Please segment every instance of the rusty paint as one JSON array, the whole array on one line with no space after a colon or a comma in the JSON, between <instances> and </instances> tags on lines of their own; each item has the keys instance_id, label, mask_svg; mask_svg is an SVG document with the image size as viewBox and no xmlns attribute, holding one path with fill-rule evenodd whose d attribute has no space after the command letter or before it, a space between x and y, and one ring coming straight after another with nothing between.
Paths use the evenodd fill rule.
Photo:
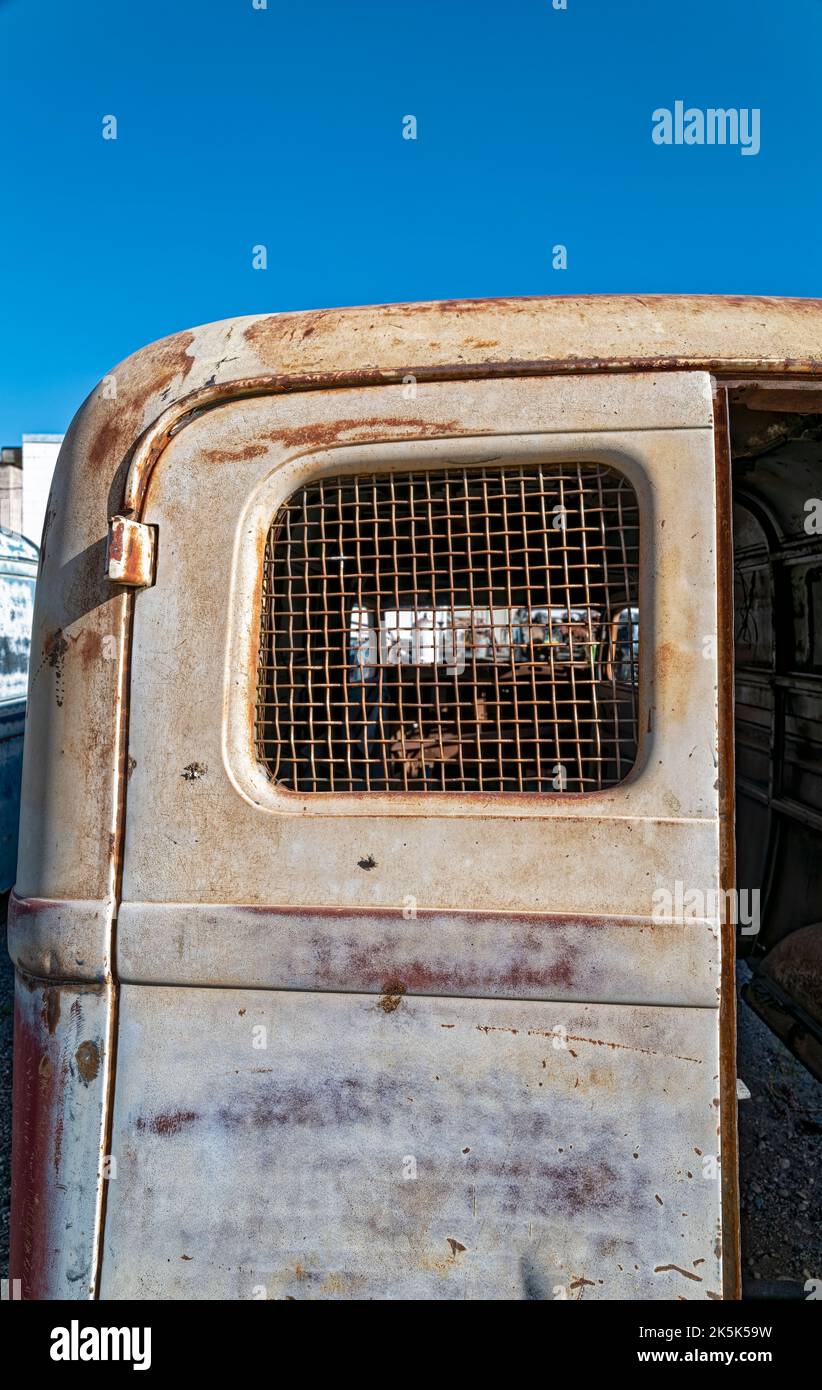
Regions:
<instances>
[{"instance_id":1,"label":"rusty paint","mask_svg":"<svg viewBox=\"0 0 822 1390\"><path fill-rule=\"evenodd\" d=\"M99 391L99 409L102 418L88 449L88 463L94 472L110 466L113 460L119 463L132 446L144 423L145 409L154 398L161 401L168 395L172 384L177 380L182 385L196 366L196 358L188 352L195 342L195 334L189 330L172 336L156 344L149 362L137 354L109 375L119 382L117 396L107 396L101 387ZM123 389L122 375L128 378L128 389Z\"/></svg>"},{"instance_id":2,"label":"rusty paint","mask_svg":"<svg viewBox=\"0 0 822 1390\"><path fill-rule=\"evenodd\" d=\"M154 582L156 552L156 528L116 514L110 521L105 570L110 581L130 588L146 588Z\"/></svg>"},{"instance_id":3,"label":"rusty paint","mask_svg":"<svg viewBox=\"0 0 822 1390\"><path fill-rule=\"evenodd\" d=\"M100 1050L98 1044L90 1040L85 1040L77 1049L75 1056L78 1072L83 1083L88 1085L97 1078L100 1067Z\"/></svg>"},{"instance_id":4,"label":"rusty paint","mask_svg":"<svg viewBox=\"0 0 822 1390\"><path fill-rule=\"evenodd\" d=\"M184 1128L195 1123L200 1118L196 1112L179 1110L172 1112L153 1115L147 1119L142 1117L138 1118L136 1122L137 1131L147 1130L153 1134L168 1137L181 1133Z\"/></svg>"},{"instance_id":5,"label":"rusty paint","mask_svg":"<svg viewBox=\"0 0 822 1390\"><path fill-rule=\"evenodd\" d=\"M137 355L117 371L117 402L95 393L70 429L55 480L54 509L38 602L36 645L62 684L55 706L53 682L35 680L29 720L65 752L64 771L55 766L46 780L30 759L26 804L33 809L21 857L21 896L109 903L104 970L116 954L110 923L121 906L126 780L135 817L140 811L144 780L153 778L158 805L169 790L140 752L135 768L126 759L134 597L114 591L103 579L105 523L117 511L135 520L147 500L154 506L152 471L167 445L203 427L206 445L221 413L212 408L268 395L281 398L269 437L237 445L236 468L266 460L273 440L277 450L344 446L356 440L424 440L471 430L471 383L491 382L520 388L527 377L686 371L714 368L726 374L808 379L821 368L820 302L662 300L628 297L609 301L540 301L402 306L267 318L178 336ZM540 972L539 947L521 940L491 968L473 969L465 954L451 963L417 942L410 951L384 934L380 954L370 960L352 925L341 953L315 918L314 988L337 990L347 970L364 981L370 1017L389 1035L402 1033L421 1004L403 1009L389 1029L374 1010L373 996L387 981L401 981L408 994L443 987L471 991L485 977L498 989L586 993L597 984L594 949L579 963L565 945ZM607 805L596 818L570 799L561 816L553 813L552 843L577 815L574 834L612 833L615 864L632 837L655 871L674 862L667 832L688 820L686 799L676 786L681 808L655 824L655 850L644 839L649 817L613 818ZM368 904L382 912L399 858L396 818L392 842L384 828L393 814L386 807L372 842L380 874L357 874L356 839L347 844L344 871L331 853L323 871L329 901L344 892L354 908ZM293 884L309 880L308 865L322 856L322 844L308 815L300 824L303 863L292 861L291 816L277 815L267 819L264 855L255 839L253 891L263 903L276 869L287 863ZM407 371L439 391L444 383L458 383L445 408L400 426L396 389ZM596 1069L565 1057L580 1073L569 1080L570 1094L582 1095L599 1068L648 1060L629 1037L619 1049L601 1046ZM178 771L193 746L190 742L168 766L168 777L186 799L187 834L199 816L219 816L219 801L183 793ZM463 813L477 824L476 842L469 848L467 820L462 851L480 880L490 860L480 826L493 809L475 801ZM644 924L623 933L635 969L670 937ZM193 625L209 621L207 590L213 583L200 554L201 580L190 594ZM42 825L73 825L72 810L79 802L86 812L82 829L45 848ZM148 1128L149 1120L179 1113L176 1097L154 1109L144 1106L141 1144L169 1137ZM333 393L363 387L375 392L360 413L347 402L333 421ZM420 867L448 889L447 865L437 862L439 847L431 836ZM622 887L598 876L603 898L581 904L594 917L617 900ZM526 804L510 812L519 844L532 837L536 823ZM101 661L101 638L115 635L117 660ZM703 805L690 820L689 836L710 823ZM447 1020L436 1026L444 1045L460 1034ZM55 1085L55 1062L49 1055L39 1084ZM617 939L612 922L591 936L599 944ZM450 1225L449 1220L421 1258L434 1258ZM476 1038L520 1045L523 1039L502 1032ZM665 739L664 708L654 718L654 740ZM238 897L236 878L221 878L230 902ZM688 972L672 968L671 980L690 989ZM620 1038L599 1028L582 1032L590 1039ZM514 867L523 890L531 880L521 864ZM199 964L214 969L220 958L205 952ZM675 682L676 653L662 676ZM280 954L276 968L303 969ZM287 397L302 393L305 403L296 411ZM177 969L192 969L190 958L181 951ZM64 1165L67 1151L64 1131L57 1146ZM545 944L551 936L535 928L533 941ZM652 1065L688 1066L664 1056ZM180 1144L195 1122L191 1119L175 1137ZM236 972L225 937L219 948ZM100 1090L105 1067L86 1091ZM65 949L55 932L55 961ZM85 1038L72 1036L71 1058ZM241 813L258 814L250 797ZM265 1085L272 1078L262 1074L250 1080ZM424 884L429 906L439 901ZM164 737L178 733L174 718ZM661 978L659 992L674 987ZM396 1091L397 1105L411 1104ZM266 1109L257 1112L264 1131ZM209 878L200 874L198 893Z\"/></svg>"},{"instance_id":6,"label":"rusty paint","mask_svg":"<svg viewBox=\"0 0 822 1390\"><path fill-rule=\"evenodd\" d=\"M48 987L43 992L42 1018L47 1027L49 1034L54 1035L60 1019L60 991L58 987Z\"/></svg>"},{"instance_id":7,"label":"rusty paint","mask_svg":"<svg viewBox=\"0 0 822 1390\"><path fill-rule=\"evenodd\" d=\"M696 1024L709 1050L714 1046L704 1009L672 1022L669 1010L643 1010L629 1023L627 1009L567 1006L421 998L396 1027L359 996L210 989L186 991L186 1030L179 1030L178 991L124 986L122 1006L130 1043L122 1055L115 1126L123 1149L137 1152L111 1186L102 1297L185 1291L156 1248L180 1238L183 1250L196 1257L199 1295L242 1297L261 1279L240 1249L274 1251L275 1268L263 1278L270 1296L303 1296L293 1281L311 1286L310 1296L331 1297L341 1276L351 1297L438 1297L438 1280L457 1278L460 1297L527 1297L559 1283L596 1296L676 1297L682 1269L701 1259L707 1287L719 1270L701 1239L716 1208L716 1184L688 1183L689 1224L683 1229L677 1124L665 1119L699 1106L688 1098L685 1064L619 1049L594 1065L605 1071L595 1106L586 1092L569 1090L568 1080L590 1070L559 1052L546 1075L540 1032L558 1018L568 1029L630 1042L627 1025L655 1051L672 1025L671 1052ZM246 1009L249 1023L266 1025L272 1069L264 1075L248 1073L248 1034L237 1026L237 1004ZM189 1113L198 1117L169 1138L146 1121L169 1114L181 1068L188 1078ZM342 1229L348 1259L344 1271L325 1257L324 1231ZM246 1175L243 1200L225 1221L226 1202L238 1164ZM418 1181L404 1181L402 1154L417 1156ZM341 1151L347 1154L344 1184L327 1181ZM145 1239L134 1245L132 1213L145 1212ZM478 1007L495 1031L483 1036L473 1028ZM631 1138L639 1144L642 1160L626 1163ZM697 1127L709 1143L709 1121L703 1116ZM653 1202L652 1173L665 1208ZM220 1059L218 1068L204 1065L206 1055ZM158 1108L141 1108L151 1095Z\"/></svg>"},{"instance_id":8,"label":"rusty paint","mask_svg":"<svg viewBox=\"0 0 822 1390\"><path fill-rule=\"evenodd\" d=\"M729 397L734 405L743 405L747 410L793 414L798 413L809 414L822 412L822 388L809 384L794 383L788 386L756 383L729 390Z\"/></svg>"},{"instance_id":9,"label":"rusty paint","mask_svg":"<svg viewBox=\"0 0 822 1390\"><path fill-rule=\"evenodd\" d=\"M94 1285L98 1223L98 1171L102 1125L102 1095L97 1072L83 1081L70 1060L82 1046L82 1028L105 1022L106 996L103 988L78 984L55 985L42 992L36 983L17 972L15 991L10 1279L21 1279L23 1299L88 1298Z\"/></svg>"},{"instance_id":10,"label":"rusty paint","mask_svg":"<svg viewBox=\"0 0 822 1390\"><path fill-rule=\"evenodd\" d=\"M695 1282L702 1283L701 1277L675 1264L664 1265L656 1266L654 1272L657 1273L662 1273L670 1271L674 1271L680 1274L684 1277Z\"/></svg>"},{"instance_id":11,"label":"rusty paint","mask_svg":"<svg viewBox=\"0 0 822 1390\"><path fill-rule=\"evenodd\" d=\"M734 627L731 444L727 392L716 385L714 395L717 508L716 520L718 664L718 730L720 857L720 887L723 893L736 887L734 697ZM728 1300L741 1299L741 1242L739 1212L738 1139L736 1083L737 1062L735 971L736 946L735 925L723 917L720 924L721 939L720 1022L720 1128L725 1161L722 1173L722 1215L724 1232L723 1293Z\"/></svg>"},{"instance_id":12,"label":"rusty paint","mask_svg":"<svg viewBox=\"0 0 822 1390\"><path fill-rule=\"evenodd\" d=\"M401 909L385 910L208 905L201 930L187 908L124 905L120 918L120 967L126 979L141 980L148 964L149 978L203 984L218 978L226 983L266 985L273 988L356 989L365 993L381 993L385 979L402 980L409 994L597 999L609 990L611 997L641 1002L714 1004L718 963L688 926L634 919L511 912L436 912L421 908L407 921Z\"/></svg>"},{"instance_id":13,"label":"rusty paint","mask_svg":"<svg viewBox=\"0 0 822 1390\"><path fill-rule=\"evenodd\" d=\"M394 1012L400 1005L403 997L407 991L407 987L403 981L391 981L383 986L381 996L378 1002L378 1007L386 1014Z\"/></svg>"},{"instance_id":14,"label":"rusty paint","mask_svg":"<svg viewBox=\"0 0 822 1390\"><path fill-rule=\"evenodd\" d=\"M615 296L611 297L449 302L386 306L259 318L244 328L244 340L251 353L230 358L223 352L220 362L254 359L277 368L276 375L235 375L232 381L221 381L203 365L203 386L178 399L143 437L125 491L123 510L128 516L138 513L152 466L180 422L213 405L251 395L378 385L410 374L419 382L606 371L702 370L737 375L741 372L813 375L822 369L822 345L818 332L821 301L692 296L647 297ZM427 320L439 327L437 338L423 339L424 355L418 362L410 358L408 338L392 331L398 318ZM160 386L169 353L175 365L179 358L178 340L168 339L136 356L148 379L156 372ZM356 363L359 332L373 352L375 333L381 334L385 359L378 369ZM482 313L499 332L495 335L465 335L462 321L466 314ZM568 351L575 339L588 348L597 331L612 344L612 352ZM528 340L534 344L532 358L518 356L520 327L516 319L529 318ZM312 335L313 372L299 365L306 339ZM778 335L794 347L794 354L772 355ZM626 336L637 340L633 355L621 351ZM169 381L154 397L161 404L169 400ZM804 333L810 349L804 357L795 353ZM107 440L111 456L120 457L117 438ZM145 411L145 399L139 395L133 407ZM187 367L181 381L188 375L193 358L186 354ZM694 339L690 355L681 345ZM339 367L342 360L353 363L347 370ZM95 467L103 462L95 447Z\"/></svg>"},{"instance_id":15,"label":"rusty paint","mask_svg":"<svg viewBox=\"0 0 822 1390\"><path fill-rule=\"evenodd\" d=\"M55 688L55 696L58 707L63 705L65 687L64 682L64 668L65 658L69 648L69 642L62 630L58 629L45 636L42 649L43 653L41 664L34 670L31 680L35 680L43 668L47 667L54 672Z\"/></svg>"}]
</instances>

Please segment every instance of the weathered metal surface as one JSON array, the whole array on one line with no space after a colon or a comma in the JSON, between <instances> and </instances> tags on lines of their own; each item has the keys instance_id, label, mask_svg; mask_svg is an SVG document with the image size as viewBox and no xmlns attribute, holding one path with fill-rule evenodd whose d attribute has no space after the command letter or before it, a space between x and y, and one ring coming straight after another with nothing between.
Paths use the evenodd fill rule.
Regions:
<instances>
[{"instance_id":1,"label":"weathered metal surface","mask_svg":"<svg viewBox=\"0 0 822 1390\"><path fill-rule=\"evenodd\" d=\"M73 900L64 902L40 899L22 899L12 892L8 906L8 947L11 958L24 974L43 980L77 980L103 982L110 976L109 948L112 912L110 903Z\"/></svg>"},{"instance_id":2,"label":"weathered metal surface","mask_svg":"<svg viewBox=\"0 0 822 1390\"><path fill-rule=\"evenodd\" d=\"M20 1280L23 1299L80 1299L93 1297L96 1281L104 1139L104 1093L109 1024L109 990L80 984L44 984L17 973L15 997L11 1246L9 1278Z\"/></svg>"},{"instance_id":3,"label":"weathered metal surface","mask_svg":"<svg viewBox=\"0 0 822 1390\"><path fill-rule=\"evenodd\" d=\"M700 645L714 634L713 478L706 470L712 414L706 382L695 390L677 375L685 367L798 379L818 373L822 359L822 302L623 298L400 306L235 320L178 335L143 351L111 373L73 421L58 463L46 525L34 630L18 883L20 897L106 906L104 961L113 960L112 921L120 896L126 791L134 817L125 896L135 899L351 905L396 908L410 894L423 909L488 907L571 915L647 915L652 890L676 877L710 889L717 880L716 669ZM254 652L256 536L272 514L262 512L313 468L358 468L373 445L395 466L509 447L511 434L524 449L573 458L593 456L635 473L646 518L644 696L640 772L617 791L558 805L549 797L426 804L421 813L398 802L378 808L351 803L314 816L298 805L273 804L240 766L239 729L250 727L247 678ZM104 575L108 523L115 513L151 523L165 517L159 563L198 564L188 592L167 589L167 643L157 629L154 588L135 597L113 587ZM144 616L142 657L164 663L169 684L132 692L154 700L154 737L143 723L126 749L128 654L133 612ZM155 793L170 828L164 838L148 815ZM548 373L564 375L567 391L539 394ZM158 728L167 741L168 759L155 758ZM214 513L213 546L199 524ZM595 385L586 408L580 373ZM628 372L648 373L631 388ZM512 827L502 850L498 832Z\"/></svg>"},{"instance_id":4,"label":"weathered metal surface","mask_svg":"<svg viewBox=\"0 0 822 1390\"><path fill-rule=\"evenodd\" d=\"M121 652L129 597L109 585L103 574L108 522L122 507L128 463L140 434L160 447L192 404L229 398L243 381L248 391L317 391L351 382L395 381L393 402L412 423L427 390L418 390L416 401L402 399L403 377L416 375L419 384L439 376L595 371L605 386L611 369L694 366L739 372L812 374L822 361L822 301L699 297L601 297L585 299L510 300L380 307L234 319L176 335L139 352L109 373L72 422L58 461L45 528L42 574L35 614L29 710L31 723L40 730L37 758L24 767L23 832L17 887L22 896L106 898L116 876L116 824L122 687L122 662L103 657L105 637ZM83 804L85 814L71 836L53 829L71 823L75 805ZM65 750L61 759L49 757L49 748ZM166 424L154 430L166 411Z\"/></svg>"},{"instance_id":5,"label":"weathered metal surface","mask_svg":"<svg viewBox=\"0 0 822 1390\"><path fill-rule=\"evenodd\" d=\"M662 922L649 918L567 917L545 914L379 910L292 909L194 904L123 903L118 922L118 968L121 980L137 983L219 984L223 986L383 993L387 982L399 983L404 993L594 1002L605 999L615 1003L715 1008L719 981L719 929L712 921Z\"/></svg>"},{"instance_id":6,"label":"weathered metal surface","mask_svg":"<svg viewBox=\"0 0 822 1390\"><path fill-rule=\"evenodd\" d=\"M223 990L175 990L124 985L115 1117L118 1181L110 1185L102 1298L704 1299L721 1297L720 1189L717 1144L717 1012L408 997Z\"/></svg>"},{"instance_id":7,"label":"weathered metal surface","mask_svg":"<svg viewBox=\"0 0 822 1390\"><path fill-rule=\"evenodd\" d=\"M653 890L680 881L715 890L717 873L716 670L709 643L716 630L714 472L709 380L699 377L433 385L414 405L418 432L451 429L449 438L379 443L389 411L397 408L389 387L374 393L253 403L200 418L175 438L155 474L146 517L162 529L157 584L140 595L134 632L129 797L123 883L124 901L207 901L399 908L410 894L419 907L650 916ZM643 509L641 605L663 640L644 644L640 656L640 744L636 770L621 786L591 795L316 795L309 800L273 787L254 757L250 715L256 696L260 556L278 500L314 471L499 457L595 457L610 459L633 480ZM341 447L294 455L294 435L305 450L322 437L326 421L348 423ZM197 470L198 548L183 543L193 469ZM319 422L310 433L296 423L308 403ZM226 633L229 643L202 642L201 632ZM195 763L205 772L194 781L183 774ZM172 709L159 744L155 729ZM692 428L658 428L677 419Z\"/></svg>"},{"instance_id":8,"label":"weathered metal surface","mask_svg":"<svg viewBox=\"0 0 822 1390\"><path fill-rule=\"evenodd\" d=\"M324 1039L322 1055L306 1055L296 1019L273 1060L251 1056L249 1074L291 1076L291 1095L315 1096L329 1150L320 1146L311 1184L338 1186L332 1157L346 1141L365 1157L389 1124L379 1104L382 1069L397 1067L359 1018L405 1019L420 1009L433 1036L492 1037L482 1029L512 1028L541 1045L556 1024L623 1065L651 1026L677 1032L677 1066L695 1070L664 1081L677 1125L642 1074L616 1071L585 1114L604 1150L627 1106L643 1136L660 1130L671 1143L714 1154L718 1127L718 923L711 909L700 920L650 923L654 891L681 882L708 895L718 886L719 850L716 726L716 591L713 417L708 377L433 384L414 403L413 424L398 415L395 388L247 402L194 419L171 440L152 476L142 515L162 534L156 586L140 595L133 632L128 800L118 958L124 975L140 980L256 985L254 995L228 995L239 1019L249 1000L278 1017L301 1001ZM270 520L282 498L316 473L439 465L501 458L601 458L628 474L641 501L642 610L659 639L643 643L640 659L640 746L636 771L621 786L587 796L298 796L275 789L256 766L252 738L261 557ZM224 1266L254 1267L261 1244L290 1258L293 1235L270 1220L252 1193L237 1216L221 1270L190 1179L195 1153L223 1172L225 1139L197 1096L175 1094L163 1060L140 1081L154 1010L162 1006L164 990L123 985L115 1141L140 1170L133 1187L111 1191L103 1291L192 1290L187 1266L206 1263L202 1296L247 1293ZM527 1251L513 1237L541 1214L554 1242L542 1271L562 1286L564 1258L585 1267L594 1251L583 1216L579 1241L567 1236L569 1212L555 1192L552 1218L537 1156L518 1137L531 1133L515 1058L491 1061L493 1084L466 1043L449 1109L454 1126L509 1135L526 1188L508 1192L505 1169L483 1179L489 1218L480 1282L460 1286L460 1296L513 1296ZM446 1296L425 1265L430 1256L389 1220L370 1283L356 1227L337 1208L324 1210L308 1240L324 1278L337 1251L363 1296ZM677 1260L688 1238L714 1247L720 1187L713 1178L707 1204L684 1203L645 1265L620 1244L608 1296L674 1297L700 1289L699 1269ZM304 1126L286 1139L274 1107L261 1100L253 1147L243 1151L244 1171L262 1176L263 1151L281 1151L287 1206L300 1202ZM183 1163L175 1203L181 1250L156 1274L166 1209L154 1205L153 1144L170 1138ZM429 1038L405 1032L403 1094L435 1111L422 1132L428 1151L434 1140L440 1055ZM671 1154L654 1153L648 1167L659 1176L651 1192L630 1184L618 1200L636 1232L674 1198L659 1185L671 1170ZM369 1076L350 1122L322 1108L336 1076L328 1057L344 1057L348 1076ZM146 1246L131 1274L120 1270L118 1232L127 1210L148 1211ZM217 1027L218 1074L208 1088L219 1111L228 1111L241 1069ZM584 1125L572 1118L579 1098L557 1086L552 1098L557 1134L582 1147ZM212 1026L222 991L186 992L187 1032ZM451 1224L465 1196L447 1172L430 1207ZM368 1166L352 1185L354 1211L368 1212L364 1189L378 1190ZM185 543L195 477L198 545ZM634 1058L655 1069L659 1049L651 1036ZM484 1098L480 1117L466 1103L464 1075ZM520 994L535 1002L512 1001L499 1023L500 996ZM599 1239L606 1245L615 1229L593 1215ZM361 911L312 913L314 904ZM177 1058L186 1074L196 1065L193 1054ZM231 1121L236 1148L246 1122ZM204 632L227 634L223 642L201 640ZM701 1291L719 1292L718 1273ZM226 1200L217 1180L214 1211ZM468 1247L457 1230L442 1236ZM601 919L628 915L631 926ZM629 1268L640 1283L619 1282Z\"/></svg>"},{"instance_id":9,"label":"weathered metal surface","mask_svg":"<svg viewBox=\"0 0 822 1390\"><path fill-rule=\"evenodd\" d=\"M735 829L734 661L734 609L731 441L727 391L716 385L713 392L716 478L717 626L717 673L719 874L722 892L732 892L737 888ZM725 913L720 924L721 955L720 1012L720 1121L726 1158L722 1186L722 1220L726 1255L723 1264L723 1293L728 1300L741 1298L741 1260L737 1124L736 963L736 926Z\"/></svg>"},{"instance_id":10,"label":"weathered metal surface","mask_svg":"<svg viewBox=\"0 0 822 1390\"><path fill-rule=\"evenodd\" d=\"M156 533L154 528L129 518L118 515L111 519L108 538L106 561L106 573L110 581L132 588L147 587L153 583L154 575Z\"/></svg>"},{"instance_id":11,"label":"weathered metal surface","mask_svg":"<svg viewBox=\"0 0 822 1390\"><path fill-rule=\"evenodd\" d=\"M377 385L391 377L403 383L554 373L701 369L734 375L744 369L802 377L822 370L822 301L693 296L599 297L470 301L378 306L230 321L208 327L212 330L242 328L242 342L231 342L236 354L227 359L237 365L229 385L223 386L219 371L164 410L136 448L125 486L123 511L139 511L152 467L176 429L192 415L228 400L274 392ZM251 373L248 347L271 369L260 376ZM358 343L367 340L367 365ZM779 357L780 344L788 355Z\"/></svg>"}]
</instances>

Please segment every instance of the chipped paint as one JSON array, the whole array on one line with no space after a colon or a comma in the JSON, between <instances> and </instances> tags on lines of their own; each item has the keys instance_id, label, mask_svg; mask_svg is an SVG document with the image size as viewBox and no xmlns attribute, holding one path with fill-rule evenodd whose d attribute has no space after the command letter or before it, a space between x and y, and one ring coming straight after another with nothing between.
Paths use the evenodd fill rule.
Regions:
<instances>
[{"instance_id":1,"label":"chipped paint","mask_svg":"<svg viewBox=\"0 0 822 1390\"><path fill-rule=\"evenodd\" d=\"M719 1218L719 1185L688 1164L693 1140L710 1153L715 1143L713 1110L683 1056L694 1053L708 1075L717 1070L715 1009L647 1009L403 996L400 1008L387 1014L361 995L124 986L114 1128L123 1162L109 1198L102 1297L244 1298L262 1284L269 1298L555 1298L557 1286L595 1298L702 1298L722 1277L712 1238ZM545 1038L557 1026L568 1034L617 1041L616 1049L589 1048L586 1058ZM253 1029L266 1029L266 1052L253 1051ZM175 1248L194 1257L190 1264L165 1258ZM186 1076L185 1110L180 1108L179 1076Z\"/></svg>"},{"instance_id":2,"label":"chipped paint","mask_svg":"<svg viewBox=\"0 0 822 1390\"><path fill-rule=\"evenodd\" d=\"M551 1018L607 1007L624 1015L612 1029L588 1014L567 1050L563 1107L653 1083L668 1068L707 1072L690 1105L705 1106L686 1135L709 1154L716 1141L717 923L648 923L648 884L692 874L712 886L718 875L718 815L727 823L729 795L713 734L717 669L692 661L691 634L710 631L716 590L713 475L707 463L714 418L704 373L712 371L745 386L818 380L822 358L822 303L818 301L620 297L399 305L231 320L177 335L142 351L116 369L117 400L97 389L72 423L55 474L35 613L20 857L11 938L17 960L60 994L58 1005L31 991L19 1044L26 1086L17 1105L16 1259L28 1259L27 1288L91 1290L106 1194L86 1151L105 1120L103 1096L110 1091L114 924L119 913L123 969L131 975L122 1027L124 1105L142 1095L132 1058L151 1052L133 1030L158 981L175 983L207 1023L223 983L311 996L333 1013L341 997L362 1000L367 1070L391 1057L395 1075L349 1091L317 1041L314 1083L292 1092L305 1129L322 1105L338 1106L337 1143L352 1112L408 1146L396 1118L423 1096L433 1134L485 1103L457 1087L450 1117L437 1109L441 1051L415 1053L415 1018L431 996L450 995L456 1015L437 1018L436 1037L466 1050L464 1064L497 1095L477 1048L512 1047L502 1073L521 1080L525 1048L543 1048L534 1095L548 1085L554 1045L513 1009L549 1010ZM243 531L268 476L291 488L312 468L360 468L368 448L402 461L442 458L448 448L474 459L514 439L525 450L595 450L637 473L647 517L644 564L655 577L643 600L664 634L658 653L645 653L642 766L624 786L602 798L445 802L287 806L239 770L238 730L249 725L261 538ZM616 1193L614 1210L668 1217L667 1189L656 1178L668 1135L646 1144L645 1131L666 1109L650 1101L638 1124L646 1193L593 1141L597 1112L587 1118L591 1153L572 1179L543 1171L528 1149L528 1115L503 1092L498 1113L524 1126L525 1149L470 1189L437 1187L430 1210L443 1220L425 1236L427 1211L412 1182L402 1187L410 1222L387 1233L365 1203L371 1245L404 1261L410 1289L439 1280L499 1279L518 1296L548 1296L555 1276L577 1295L611 1297L616 1287L643 1287L649 1297L679 1297L677 1240L655 1229L640 1253L625 1232L600 1230L600 1189ZM139 1111L118 1111L112 1142L174 1149L232 1130L242 1138L256 1114L263 1142L278 1099L181 1098L173 1068ZM374 1271L276 1247L270 1296L365 1296ZM157 525L158 588L131 593L105 576L108 523L122 519L109 554L124 566L126 528ZM521 1210L535 1211L550 1247L519 1246L515 1274L465 1232L465 1217L491 1192L495 1213L488 1230L504 1246ZM558 1253L551 1231L575 1203L588 1212L583 1243ZM48 1245L70 1199L80 1252L70 1268ZM179 1267L201 1270L210 1248L207 1230L200 1245L181 1238ZM629 1030L646 1007L663 1030L659 1047ZM69 1199L49 1185L83 1159L83 1177ZM711 1203L692 1215L688 1240L716 1225ZM483 1144L455 1133L461 1163L479 1163ZM237 1067L244 1084L272 1085L272 1067ZM599 1267L616 1241L628 1285ZM415 919L394 919L408 891L417 899ZM75 1131L63 1121L68 1098L85 1118ZM518 1022L491 1022L508 997ZM208 915L216 882L228 915ZM40 1191L43 1228L33 1237L33 1202ZM400 394L405 375L419 383L413 402ZM560 1200L552 1209L546 1194L556 1176ZM481 1016L470 1012L469 995L483 995ZM219 1211L220 1175L206 1209ZM694 522L706 540L694 559ZM477 1133L494 1145L487 1114ZM105 1276L130 1278L114 1259ZM649 1257L672 1268L654 1276ZM396 1078L414 1083L403 1099Z\"/></svg>"},{"instance_id":3,"label":"chipped paint","mask_svg":"<svg viewBox=\"0 0 822 1390\"><path fill-rule=\"evenodd\" d=\"M100 1213L100 1181L104 1123L101 1063L108 1024L108 997L105 988L81 985L44 985L17 973L15 998L11 1246L9 1278L20 1279L23 1299L92 1298L95 1289Z\"/></svg>"}]
</instances>

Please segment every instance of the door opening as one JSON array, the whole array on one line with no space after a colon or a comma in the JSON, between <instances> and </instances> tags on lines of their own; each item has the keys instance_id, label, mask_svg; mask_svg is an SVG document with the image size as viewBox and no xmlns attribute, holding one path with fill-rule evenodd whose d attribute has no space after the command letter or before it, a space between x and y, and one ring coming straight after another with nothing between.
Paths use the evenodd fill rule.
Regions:
<instances>
[{"instance_id":1,"label":"door opening","mask_svg":"<svg viewBox=\"0 0 822 1390\"><path fill-rule=\"evenodd\" d=\"M736 809L737 885L741 894L746 892L754 920L739 923L738 950L755 973L743 996L815 1075L822 1076L822 392L748 386L729 391L733 475Z\"/></svg>"}]
</instances>

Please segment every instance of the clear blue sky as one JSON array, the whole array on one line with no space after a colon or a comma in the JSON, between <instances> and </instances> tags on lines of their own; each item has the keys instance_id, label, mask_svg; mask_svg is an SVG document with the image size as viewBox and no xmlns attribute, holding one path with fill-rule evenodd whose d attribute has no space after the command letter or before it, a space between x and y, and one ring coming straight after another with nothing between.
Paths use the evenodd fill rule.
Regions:
<instances>
[{"instance_id":1,"label":"clear blue sky","mask_svg":"<svg viewBox=\"0 0 822 1390\"><path fill-rule=\"evenodd\" d=\"M545 0L274 0L260 12L245 0L0 0L3 210L0 225L3 324L0 339L0 444L18 443L22 432L61 432L98 378L135 348L175 330L235 314L329 305L454 297L622 291L822 295L822 0L570 0L564 13ZM656 147L651 140L651 112L681 99L690 105L760 108L762 149L755 158L729 147ZM553 270L551 248L567 244L569 269ZM252 270L251 247L268 247L268 270ZM118 117L118 140L102 140L102 116ZM402 117L418 120L418 140L402 139Z\"/></svg>"}]
</instances>

